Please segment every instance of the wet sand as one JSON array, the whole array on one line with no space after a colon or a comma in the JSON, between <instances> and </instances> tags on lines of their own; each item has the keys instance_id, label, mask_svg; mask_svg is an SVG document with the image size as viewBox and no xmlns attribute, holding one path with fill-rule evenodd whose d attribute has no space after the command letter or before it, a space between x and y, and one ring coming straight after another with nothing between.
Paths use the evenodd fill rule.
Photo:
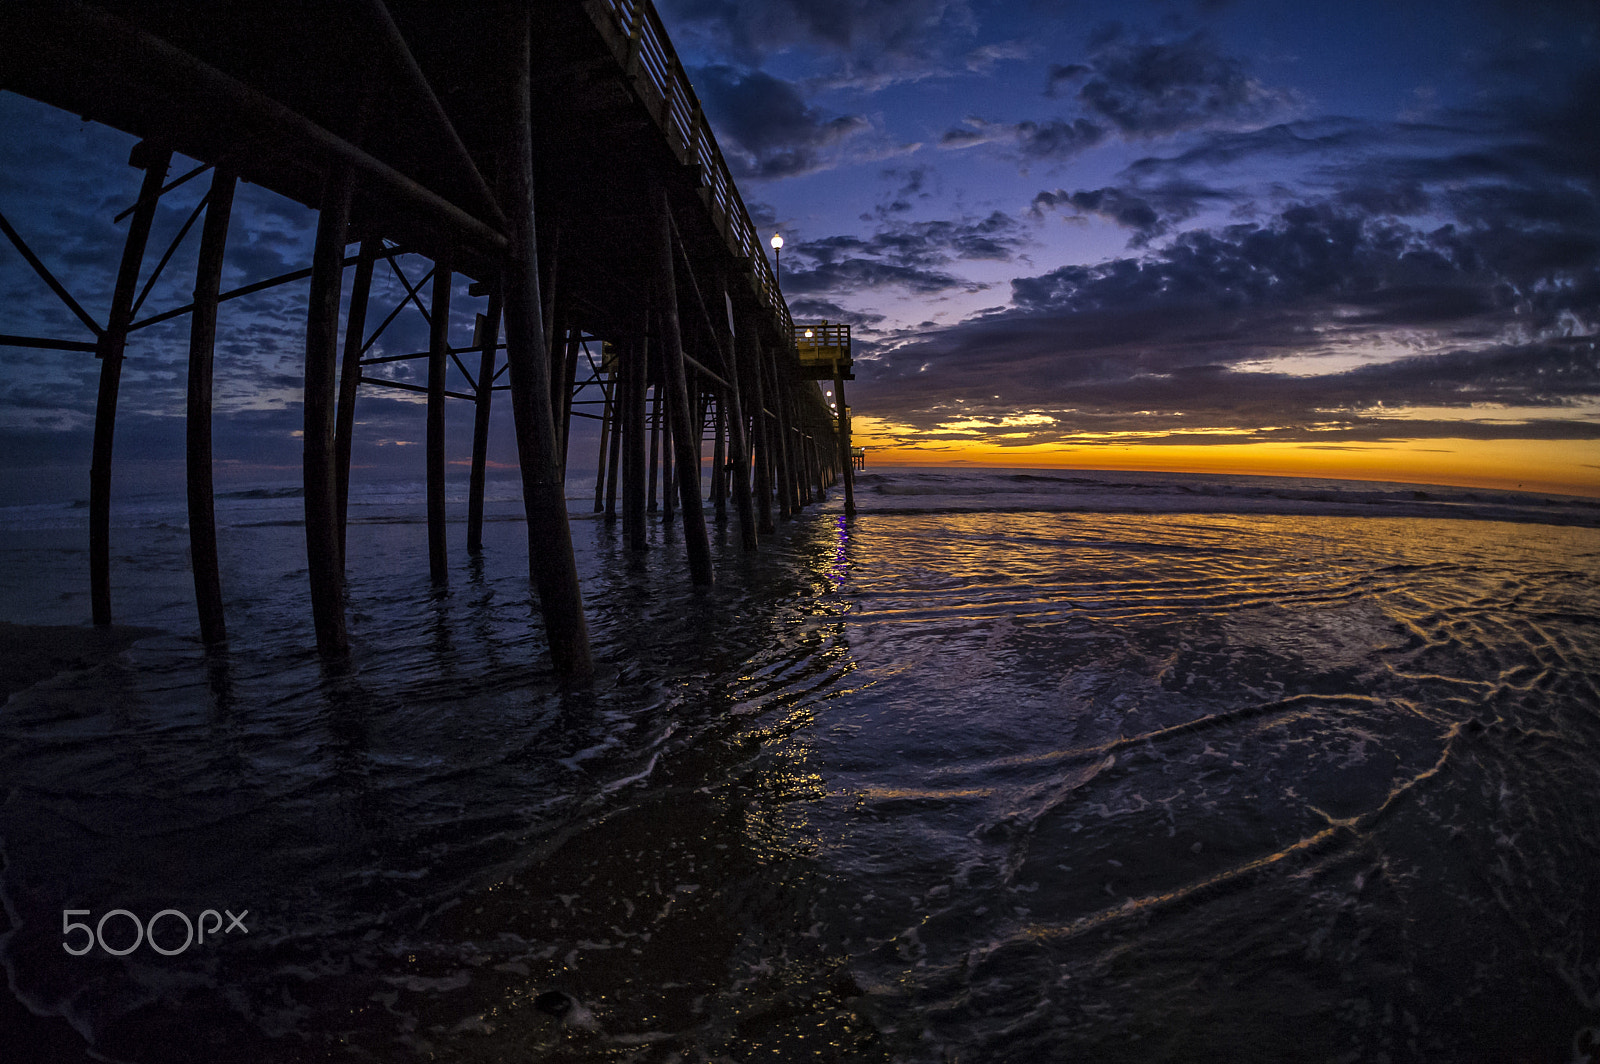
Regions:
<instances>
[{"instance_id":1,"label":"wet sand","mask_svg":"<svg viewBox=\"0 0 1600 1064\"><path fill-rule=\"evenodd\" d=\"M90 667L113 656L139 640L159 633L160 629L121 625L106 627L21 625L0 621L0 697L5 697L64 671Z\"/></svg>"},{"instance_id":2,"label":"wet sand","mask_svg":"<svg viewBox=\"0 0 1600 1064\"><path fill-rule=\"evenodd\" d=\"M31 626L0 622L0 700L64 671L90 667L116 655L141 638L159 633L159 629L120 625L102 629L84 626ZM8 980L0 999L0 1038L10 1059L33 1061L43 1064L74 1064L92 1061L83 1038L61 1017L38 1017L14 997ZM0 937L12 930L10 914L0 905Z\"/></svg>"}]
</instances>

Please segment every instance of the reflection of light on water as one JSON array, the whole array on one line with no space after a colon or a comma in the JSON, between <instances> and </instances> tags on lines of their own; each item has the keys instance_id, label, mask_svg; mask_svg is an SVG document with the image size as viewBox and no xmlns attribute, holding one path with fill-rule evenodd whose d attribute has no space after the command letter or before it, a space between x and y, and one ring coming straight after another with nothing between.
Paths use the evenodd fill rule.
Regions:
<instances>
[{"instance_id":1,"label":"reflection of light on water","mask_svg":"<svg viewBox=\"0 0 1600 1064\"><path fill-rule=\"evenodd\" d=\"M836 589L842 586L848 576L847 548L849 537L846 517L842 513L837 519L837 546L832 567L828 571L829 578L833 580Z\"/></svg>"}]
</instances>

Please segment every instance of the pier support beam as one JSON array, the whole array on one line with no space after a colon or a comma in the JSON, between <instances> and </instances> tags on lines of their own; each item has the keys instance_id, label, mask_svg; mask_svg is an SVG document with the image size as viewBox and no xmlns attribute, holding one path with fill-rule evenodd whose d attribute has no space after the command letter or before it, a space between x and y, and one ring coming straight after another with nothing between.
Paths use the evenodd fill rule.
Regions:
<instances>
[{"instance_id":1,"label":"pier support beam","mask_svg":"<svg viewBox=\"0 0 1600 1064\"><path fill-rule=\"evenodd\" d=\"M727 448L728 425L727 420L727 396L725 390L716 399L713 413L714 425L713 464L711 482L712 501L716 520L720 523L726 521L728 488L727 467L728 463Z\"/></svg>"},{"instance_id":2,"label":"pier support beam","mask_svg":"<svg viewBox=\"0 0 1600 1064\"><path fill-rule=\"evenodd\" d=\"M613 368L611 375L610 405L612 418L611 427L611 439L605 467L606 494L605 501L605 518L608 523L614 522L617 514L616 504L619 486L620 464L623 442L622 427L624 386L620 368Z\"/></svg>"},{"instance_id":3,"label":"pier support beam","mask_svg":"<svg viewBox=\"0 0 1600 1064\"><path fill-rule=\"evenodd\" d=\"M89 506L91 595L93 622L101 626L112 624L110 585L110 521L111 469L116 412L122 366L139 273L161 188L170 164L171 151L143 141L134 150L130 163L145 170L138 201L124 246L107 327L99 337L96 352L101 364L91 464Z\"/></svg>"},{"instance_id":4,"label":"pier support beam","mask_svg":"<svg viewBox=\"0 0 1600 1064\"><path fill-rule=\"evenodd\" d=\"M647 331L642 320L635 334L627 339L623 354L623 371L625 378L624 407L620 423L623 433L623 506L624 538L629 549L640 551L648 549L646 527L646 443L647 427L646 404L646 365L648 353Z\"/></svg>"},{"instance_id":5,"label":"pier support beam","mask_svg":"<svg viewBox=\"0 0 1600 1064\"><path fill-rule=\"evenodd\" d=\"M587 683L594 676L589 634L577 573L565 503L555 427L550 404L549 363L539 289L535 219L531 97L531 10L521 5L511 17L510 98L505 116L507 140L502 162L504 212L508 219L508 248L503 282L507 352L529 540L530 575L536 585L555 669L566 683Z\"/></svg>"},{"instance_id":6,"label":"pier support beam","mask_svg":"<svg viewBox=\"0 0 1600 1064\"><path fill-rule=\"evenodd\" d=\"M673 416L670 409L670 400L665 397L671 391L665 383L661 387L663 394L663 414L660 426L661 454L661 483L662 487L661 512L663 524L671 525L679 486L674 479L674 439L676 435Z\"/></svg>"},{"instance_id":7,"label":"pier support beam","mask_svg":"<svg viewBox=\"0 0 1600 1064\"><path fill-rule=\"evenodd\" d=\"M766 394L761 367L761 350L755 321L749 314L741 316L735 331L736 358L741 362L744 379L748 380L754 453L753 472L755 480L753 496L757 533L770 536L775 531L772 517L771 432L766 410Z\"/></svg>"},{"instance_id":8,"label":"pier support beam","mask_svg":"<svg viewBox=\"0 0 1600 1064\"><path fill-rule=\"evenodd\" d=\"M488 438L492 408L492 393L502 308L502 298L499 285L495 285L490 293L487 311L479 323L473 346L482 347L476 390L473 452L469 486L467 546L469 552L476 553L482 551L482 538Z\"/></svg>"},{"instance_id":9,"label":"pier support beam","mask_svg":"<svg viewBox=\"0 0 1600 1064\"><path fill-rule=\"evenodd\" d=\"M650 438L647 477L647 512L654 512L658 509L657 492L657 479L658 457L662 428L664 424L663 409L663 391L659 385L654 392L652 403L653 409L650 419Z\"/></svg>"},{"instance_id":10,"label":"pier support beam","mask_svg":"<svg viewBox=\"0 0 1600 1064\"><path fill-rule=\"evenodd\" d=\"M845 499L845 513L850 516L856 513L853 482L853 469L850 425L846 401L842 368L836 360L834 366L834 393L836 406L838 439L838 476L842 477Z\"/></svg>"},{"instance_id":11,"label":"pier support beam","mask_svg":"<svg viewBox=\"0 0 1600 1064\"><path fill-rule=\"evenodd\" d=\"M431 298L428 372L426 450L427 513L430 577L435 586L448 583L448 559L446 538L445 457L445 388L448 352L448 335L452 280L452 272L445 262L437 262L433 275Z\"/></svg>"},{"instance_id":12,"label":"pier support beam","mask_svg":"<svg viewBox=\"0 0 1600 1064\"><path fill-rule=\"evenodd\" d=\"M380 239L367 239L362 243L356 267L347 315L343 360L340 374L335 433L335 455L337 486L338 533L342 572L346 554L350 466L352 456L355 408L361 375L360 363L365 341L365 324L376 257L382 249Z\"/></svg>"},{"instance_id":13,"label":"pier support beam","mask_svg":"<svg viewBox=\"0 0 1600 1064\"><path fill-rule=\"evenodd\" d=\"M599 376L602 396L601 432L600 436L593 512L599 513L605 509L605 500L610 451L614 444L614 425L616 410L615 398L616 386L614 379L608 382L604 369L604 345L602 351L602 367Z\"/></svg>"},{"instance_id":14,"label":"pier support beam","mask_svg":"<svg viewBox=\"0 0 1600 1064\"><path fill-rule=\"evenodd\" d=\"M191 565L202 641L211 647L227 640L220 581L214 507L212 436L213 375L217 309L228 228L237 178L232 171L220 166L214 172L206 208L193 296L187 387L186 432L187 488Z\"/></svg>"},{"instance_id":15,"label":"pier support beam","mask_svg":"<svg viewBox=\"0 0 1600 1064\"><path fill-rule=\"evenodd\" d=\"M700 485L700 426L694 422L687 384L680 329L672 243L673 238L667 189L659 185L652 196L657 217L656 284L654 288L656 319L661 338L666 397L674 449L682 523L692 582L697 585L710 585L714 580L709 543L701 502Z\"/></svg>"},{"instance_id":16,"label":"pier support beam","mask_svg":"<svg viewBox=\"0 0 1600 1064\"><path fill-rule=\"evenodd\" d=\"M573 403L575 396L578 360L582 339L581 329L573 324L567 341L562 392L561 421L561 463L564 481L570 452L570 441Z\"/></svg>"},{"instance_id":17,"label":"pier support beam","mask_svg":"<svg viewBox=\"0 0 1600 1064\"><path fill-rule=\"evenodd\" d=\"M826 500L827 472L827 448L824 447L822 438L808 432L807 436L810 465L815 486L814 501L821 502Z\"/></svg>"},{"instance_id":18,"label":"pier support beam","mask_svg":"<svg viewBox=\"0 0 1600 1064\"><path fill-rule=\"evenodd\" d=\"M725 340L729 386L718 398L718 417L726 436L727 468L724 477L724 489L733 496L739 524L742 548L747 551L758 550L758 533L751 491L751 453L746 424L745 381L749 375L741 370L731 303L724 292L728 330Z\"/></svg>"},{"instance_id":19,"label":"pier support beam","mask_svg":"<svg viewBox=\"0 0 1600 1064\"><path fill-rule=\"evenodd\" d=\"M789 520L797 509L794 490L793 461L797 449L790 428L787 389L778 368L773 350L765 347L762 359L771 389L769 405L774 414L775 438L773 452L780 518Z\"/></svg>"},{"instance_id":20,"label":"pier support beam","mask_svg":"<svg viewBox=\"0 0 1600 1064\"><path fill-rule=\"evenodd\" d=\"M351 172L346 164L334 162L325 178L313 256L307 324L303 436L304 509L310 591L318 651L326 657L337 657L348 650L344 606L343 560L339 540L335 444L339 309L341 299L343 264L352 192Z\"/></svg>"},{"instance_id":21,"label":"pier support beam","mask_svg":"<svg viewBox=\"0 0 1600 1064\"><path fill-rule=\"evenodd\" d=\"M814 440L806 429L797 387L791 381L790 390L790 404L791 422L795 427L798 459L794 464L799 499L797 509L808 506L813 502L812 487L816 481Z\"/></svg>"}]
</instances>

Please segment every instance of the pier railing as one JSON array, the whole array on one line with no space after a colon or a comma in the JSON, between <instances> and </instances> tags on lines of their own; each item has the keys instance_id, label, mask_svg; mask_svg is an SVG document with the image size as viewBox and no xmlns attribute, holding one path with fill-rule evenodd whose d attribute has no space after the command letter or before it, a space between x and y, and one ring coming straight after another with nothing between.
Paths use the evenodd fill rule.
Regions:
<instances>
[{"instance_id":1,"label":"pier railing","mask_svg":"<svg viewBox=\"0 0 1600 1064\"><path fill-rule=\"evenodd\" d=\"M748 263L757 297L771 312L786 346L793 347L794 327L758 233L740 197L728 167L659 16L651 0L584 0L584 7L682 165L698 168L701 197L734 257Z\"/></svg>"}]
</instances>

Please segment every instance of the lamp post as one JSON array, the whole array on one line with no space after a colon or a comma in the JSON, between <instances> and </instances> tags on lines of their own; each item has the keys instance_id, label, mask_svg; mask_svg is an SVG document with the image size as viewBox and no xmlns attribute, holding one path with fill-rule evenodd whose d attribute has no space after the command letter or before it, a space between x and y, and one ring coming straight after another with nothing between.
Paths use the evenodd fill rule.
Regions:
<instances>
[{"instance_id":1,"label":"lamp post","mask_svg":"<svg viewBox=\"0 0 1600 1064\"><path fill-rule=\"evenodd\" d=\"M770 243L775 253L776 273L776 285L781 293L781 251L784 241L780 233L775 233L771 239Z\"/></svg>"}]
</instances>

